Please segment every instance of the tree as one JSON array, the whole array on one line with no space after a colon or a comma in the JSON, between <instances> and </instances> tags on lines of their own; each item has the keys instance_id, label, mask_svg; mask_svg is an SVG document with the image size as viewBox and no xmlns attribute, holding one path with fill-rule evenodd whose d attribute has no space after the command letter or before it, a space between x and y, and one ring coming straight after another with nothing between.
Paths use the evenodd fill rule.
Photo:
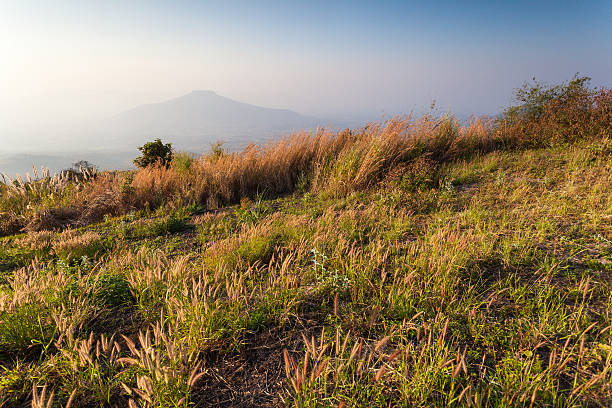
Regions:
<instances>
[{"instance_id":1,"label":"tree","mask_svg":"<svg viewBox=\"0 0 612 408\"><path fill-rule=\"evenodd\" d=\"M138 148L141 151L142 155L133 161L139 168L143 168L157 164L168 167L173 157L173 151L171 143L164 144L159 138L152 142L149 142Z\"/></svg>"},{"instance_id":2,"label":"tree","mask_svg":"<svg viewBox=\"0 0 612 408\"><path fill-rule=\"evenodd\" d=\"M79 172L95 170L96 166L88 161L86 160L81 160L72 164L72 169L77 172Z\"/></svg>"},{"instance_id":3,"label":"tree","mask_svg":"<svg viewBox=\"0 0 612 408\"><path fill-rule=\"evenodd\" d=\"M81 160L72 164L72 167L62 170L59 174L68 179L75 181L83 181L91 178L95 178L97 169L96 166L86 160Z\"/></svg>"}]
</instances>

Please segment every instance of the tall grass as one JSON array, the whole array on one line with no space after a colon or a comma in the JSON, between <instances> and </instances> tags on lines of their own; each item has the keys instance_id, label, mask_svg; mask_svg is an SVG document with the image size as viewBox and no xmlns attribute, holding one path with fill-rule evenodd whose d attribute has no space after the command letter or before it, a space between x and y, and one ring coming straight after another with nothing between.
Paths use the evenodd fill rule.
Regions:
<instances>
[{"instance_id":1,"label":"tall grass","mask_svg":"<svg viewBox=\"0 0 612 408\"><path fill-rule=\"evenodd\" d=\"M209 209L240 202L241 198L264 194L276 196L297 191L323 191L338 196L374 185L390 174L409 171L413 163L431 162L428 171L435 173L438 164L455 161L475 154L501 149L552 146L581 139L608 137L612 135L612 89L594 90L588 87L588 78L576 77L567 84L550 87L537 83L518 90L517 95L520 105L510 108L497 120L474 118L465 126L448 114L436 119L430 115L397 117L357 129L334 132L326 129L319 129L313 132L298 132L262 146L250 145L242 151L228 154L218 148L198 158L184 154L176 155L171 166L150 166L135 172L104 172L93 175L88 172L77 180L63 176L50 177L46 172L40 178L9 180L0 186L0 234L5 235L22 230L45 230L84 225L101 220L106 215L119 215L135 209L153 209L163 206L177 207L194 201Z\"/></svg>"},{"instance_id":2,"label":"tall grass","mask_svg":"<svg viewBox=\"0 0 612 408\"><path fill-rule=\"evenodd\" d=\"M161 203L153 203L155 189L148 195L137 193L143 176L159 169L133 174L102 174L81 189L85 197L96 189L118 195L116 208L163 205L156 213L136 212L88 227L60 232L29 232L23 236L3 238L0 254L0 354L0 404L7 406L106 406L256 406L277 397L273 406L320 407L387 406L610 406L612 386L612 299L609 280L612 230L608 221L611 207L610 138L548 148L470 156L474 148L467 142L450 145L448 135L462 129L456 122L442 125L435 149L424 144L416 150L404 149L395 136L381 139L370 127L361 134L345 132L329 163L312 169L306 194L267 200L260 194L236 207L207 212L183 221L199 228L183 228L182 209L165 208L197 197L181 197L181 183L170 183ZM164 170L157 176L193 183L185 192L197 191L197 166L225 171L232 160L240 162L243 153L193 159L190 165ZM7 267L5 261L19 251L36 255L19 265ZM430 172L442 173L438 181L424 177ZM94 262L78 262L83 253ZM304 176L297 176L297 185L305 185ZM129 232L117 240L118 230Z\"/></svg>"},{"instance_id":3,"label":"tall grass","mask_svg":"<svg viewBox=\"0 0 612 408\"><path fill-rule=\"evenodd\" d=\"M69 186L44 178L36 181L9 183L3 188L2 213L2 233L7 234L23 228L30 230L57 229L72 226L85 225L102 219L104 215L116 215L135 209L146 208L153 209L162 205L179 206L189 202L199 202L208 209L239 202L242 197L254 197L258 194L277 196L308 186L315 191L327 190L335 195L374 185L392 168L423 156L430 156L440 161L451 160L480 150L485 151L496 145L490 123L477 119L462 128L453 117L435 119L429 115L416 120L409 116L372 124L362 129L333 132L323 129L310 133L296 133L264 146L251 145L241 152L219 155L204 155L185 164L186 157L180 156L181 163L171 167L151 166L133 173L101 173L88 182Z\"/></svg>"}]
</instances>

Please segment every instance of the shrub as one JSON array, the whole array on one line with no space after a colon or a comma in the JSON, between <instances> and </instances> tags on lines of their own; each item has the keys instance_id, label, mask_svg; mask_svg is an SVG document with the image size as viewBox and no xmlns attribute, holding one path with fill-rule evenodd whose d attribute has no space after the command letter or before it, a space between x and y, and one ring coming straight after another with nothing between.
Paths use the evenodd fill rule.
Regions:
<instances>
[{"instance_id":1,"label":"shrub","mask_svg":"<svg viewBox=\"0 0 612 408\"><path fill-rule=\"evenodd\" d=\"M173 157L173 151L170 143L164 144L159 138L152 142L149 142L138 148L141 151L142 155L133 161L138 167L143 168L153 165L158 164L165 167L168 167Z\"/></svg>"},{"instance_id":2,"label":"shrub","mask_svg":"<svg viewBox=\"0 0 612 408\"><path fill-rule=\"evenodd\" d=\"M534 84L525 83L519 88L515 90L515 98L521 105L509 107L504 113L504 119L509 120L514 120L518 118L530 120L537 120L544 116L549 105L555 101L565 100L565 102L569 102L572 98L589 93L588 84L591 78L587 77L581 77L576 74L573 79L568 82L557 85L549 85L537 81L535 77L532 79Z\"/></svg>"},{"instance_id":3,"label":"shrub","mask_svg":"<svg viewBox=\"0 0 612 408\"><path fill-rule=\"evenodd\" d=\"M560 143L565 143L581 139L609 134L612 130L610 98L605 97L609 90L597 90L589 87L590 78L576 75L569 82L556 85L549 85L539 82L534 79L532 84L526 83L520 88L515 91L515 98L519 104L506 109L497 121L497 130L504 135L505 141L515 145L527 147L550 146Z\"/></svg>"}]
</instances>

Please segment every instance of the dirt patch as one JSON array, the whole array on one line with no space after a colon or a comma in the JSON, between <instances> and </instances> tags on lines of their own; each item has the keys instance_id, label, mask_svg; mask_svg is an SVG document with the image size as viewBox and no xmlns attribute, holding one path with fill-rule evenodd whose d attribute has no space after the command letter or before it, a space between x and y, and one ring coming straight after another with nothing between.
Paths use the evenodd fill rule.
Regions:
<instances>
[{"instance_id":1,"label":"dirt patch","mask_svg":"<svg viewBox=\"0 0 612 408\"><path fill-rule=\"evenodd\" d=\"M281 398L287 388L283 354L285 348L291 351L303 349L302 331L292 330L288 332L278 328L272 328L265 332L252 335L247 339L240 352L209 352L204 356L205 364L208 372L203 378L199 380L192 392L192 399L195 403L195 407L281 407L285 406Z\"/></svg>"}]
</instances>

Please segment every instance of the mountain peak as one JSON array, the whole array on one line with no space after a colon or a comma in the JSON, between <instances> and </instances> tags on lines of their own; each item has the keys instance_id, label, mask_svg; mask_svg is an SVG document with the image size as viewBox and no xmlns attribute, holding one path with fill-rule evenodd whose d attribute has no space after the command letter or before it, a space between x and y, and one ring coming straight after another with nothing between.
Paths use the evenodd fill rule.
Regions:
<instances>
[{"instance_id":1,"label":"mountain peak","mask_svg":"<svg viewBox=\"0 0 612 408\"><path fill-rule=\"evenodd\" d=\"M216 92L215 92L211 90L194 90L190 93L193 95L199 95L203 96L206 95L213 96L217 96Z\"/></svg>"},{"instance_id":2,"label":"mountain peak","mask_svg":"<svg viewBox=\"0 0 612 408\"><path fill-rule=\"evenodd\" d=\"M318 123L317 119L301 115L289 110L262 107L229 99L211 90L194 90L189 93L167 101L139 106L110 118L105 124L100 126L99 133L105 136L105 146L109 145L108 139L112 138L120 146L137 146L148 140L159 138L172 141L175 147L197 151L206 149L209 144L221 139L226 140L230 149L237 149L250 143L263 141L281 134L303 129L314 128Z\"/></svg>"}]
</instances>

